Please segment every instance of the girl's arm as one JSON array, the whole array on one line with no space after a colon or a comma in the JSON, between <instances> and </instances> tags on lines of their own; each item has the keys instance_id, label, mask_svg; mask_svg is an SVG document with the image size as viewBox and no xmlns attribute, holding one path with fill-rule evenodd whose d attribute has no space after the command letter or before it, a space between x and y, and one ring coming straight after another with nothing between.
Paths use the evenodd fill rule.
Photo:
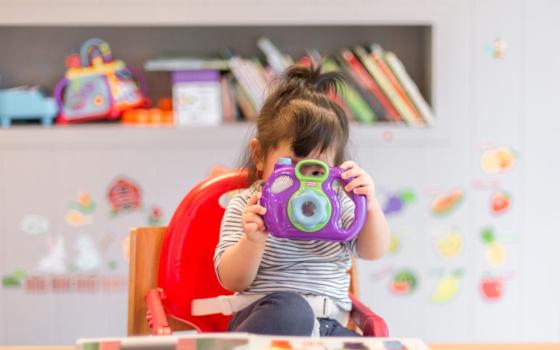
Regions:
<instances>
[{"instance_id":1,"label":"girl's arm","mask_svg":"<svg viewBox=\"0 0 560 350\"><path fill-rule=\"evenodd\" d=\"M351 161L346 161L340 167L347 170L341 176L346 179L354 177L354 179L344 187L345 191L366 195L367 199L367 216L363 227L359 233L356 244L356 251L359 257L368 260L375 260L385 255L389 248L390 240L390 231L389 226L381 207L375 196L375 187L371 176L368 174L355 163Z\"/></svg>"},{"instance_id":2,"label":"girl's arm","mask_svg":"<svg viewBox=\"0 0 560 350\"><path fill-rule=\"evenodd\" d=\"M255 277L262 258L265 244L258 242L252 242L244 236L239 242L225 251L222 256L218 266L218 272L221 283L226 289L233 291L240 292L248 288L253 281Z\"/></svg>"},{"instance_id":3,"label":"girl's arm","mask_svg":"<svg viewBox=\"0 0 560 350\"><path fill-rule=\"evenodd\" d=\"M231 220L226 224L233 225L241 219L240 229L243 233L239 241L224 251L219 261L217 268L217 272L222 285L228 290L240 292L248 288L251 284L256 276L263 255L267 237L267 233L261 216L266 212L265 208L257 204L260 197L260 193L255 193L249 200L240 218L235 218L238 220Z\"/></svg>"},{"instance_id":4,"label":"girl's arm","mask_svg":"<svg viewBox=\"0 0 560 350\"><path fill-rule=\"evenodd\" d=\"M359 257L368 260L372 260L379 259L387 253L390 243L390 231L388 223L382 210L376 198L373 198L373 200L368 202L367 216L362 230L359 232L356 245L356 250Z\"/></svg>"}]
</instances>

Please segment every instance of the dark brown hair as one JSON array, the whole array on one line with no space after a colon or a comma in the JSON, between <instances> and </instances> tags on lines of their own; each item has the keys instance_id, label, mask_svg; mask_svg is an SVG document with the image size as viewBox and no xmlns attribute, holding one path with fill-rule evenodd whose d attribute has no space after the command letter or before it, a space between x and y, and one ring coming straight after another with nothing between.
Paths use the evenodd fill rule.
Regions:
<instances>
[{"instance_id":1,"label":"dark brown hair","mask_svg":"<svg viewBox=\"0 0 560 350\"><path fill-rule=\"evenodd\" d=\"M335 164L339 165L347 156L346 146L348 141L349 131L348 120L346 114L328 95L337 93L339 85L345 83L345 77L337 72L321 72L321 65L310 65L312 66L293 65L286 70L281 79L266 99L256 121L256 137L260 146L258 155L252 154L250 148L246 151L243 167L249 170L249 184L259 179L254 158L261 157L265 160L268 152L276 147L283 141L289 141L296 156L305 157L314 151L322 153L331 149L335 150Z\"/></svg>"}]
</instances>

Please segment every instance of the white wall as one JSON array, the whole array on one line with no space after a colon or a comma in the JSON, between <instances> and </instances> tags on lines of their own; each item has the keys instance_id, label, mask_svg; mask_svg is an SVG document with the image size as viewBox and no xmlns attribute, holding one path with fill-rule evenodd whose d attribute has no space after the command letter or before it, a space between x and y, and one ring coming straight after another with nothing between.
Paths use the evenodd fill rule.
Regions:
<instances>
[{"instance_id":1,"label":"white wall","mask_svg":"<svg viewBox=\"0 0 560 350\"><path fill-rule=\"evenodd\" d=\"M339 2L326 2L318 13L315 7L303 7L295 20L276 2L243 3L257 15L268 6L278 11L266 14L272 22L354 23L433 23L433 101L439 123L431 130L409 130L397 128L355 128L353 136L357 159L373 176L381 193L411 186L419 199L399 215L390 218L393 229L402 236L402 251L376 263L360 263L361 299L386 318L393 335L421 337L430 342L560 341L560 281L556 278L560 264L558 226L555 220L560 196L558 155L560 124L555 107L560 45L556 37L560 30L556 17L560 5L552 1L403 1L356 4L357 11L340 12ZM70 242L81 231L68 227L63 220L68 201L80 190L90 191L99 204L93 236L100 240L110 226L122 238L129 226L145 222L145 213L138 213L113 221L107 216L106 186L119 173L132 177L144 187L147 202L163 206L167 219L182 195L216 163L234 165L246 133L244 128L161 131L110 130L94 127L52 131L18 129L0 132L0 274L8 273L20 265L32 267L43 252L48 239L24 236L17 228L20 218L34 211L49 217L54 226L47 236L61 234ZM125 335L126 293L114 295L33 296L18 290L0 289L0 344L51 344L72 343L79 336ZM518 163L512 171L499 175L487 175L478 166L485 146L509 146L518 153ZM481 228L490 224L500 234L518 239L504 245L509 258L504 266L492 269L485 260L485 249L479 237ZM466 245L461 255L450 261L443 261L434 254L433 231L442 227L459 229ZM383 277L382 272L403 266L414 268L421 280L417 291L409 296L395 297L386 291L389 275ZM497 219L487 212L489 190L475 188L476 181L496 181L514 197L512 211ZM458 187L465 191L465 201L450 217L436 218L428 212L434 194ZM441 273L463 268L460 292L444 306L429 301ZM488 272L509 275L503 299L495 304L482 301L478 289L481 276ZM508 43L504 58L497 61L486 52L497 37ZM13 10L18 2L11 2L0 17L2 23L25 22ZM204 21L214 17L199 2L192 2ZM393 135L393 141L383 141L386 131ZM31 23L41 19L30 13ZM118 246L110 254L119 257ZM162 16L155 19L160 24L166 17ZM139 23L150 22L143 16Z\"/></svg>"}]
</instances>

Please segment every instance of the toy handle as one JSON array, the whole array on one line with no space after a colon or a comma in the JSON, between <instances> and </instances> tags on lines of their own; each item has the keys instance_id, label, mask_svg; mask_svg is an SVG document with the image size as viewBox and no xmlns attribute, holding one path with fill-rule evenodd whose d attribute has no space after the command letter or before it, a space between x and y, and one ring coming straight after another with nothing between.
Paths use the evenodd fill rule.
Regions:
<instances>
[{"instance_id":1,"label":"toy handle","mask_svg":"<svg viewBox=\"0 0 560 350\"><path fill-rule=\"evenodd\" d=\"M129 70L134 81L137 82L139 88L143 96L148 96L147 91L147 83L145 77L140 69L132 67L127 67L128 71Z\"/></svg>"},{"instance_id":2,"label":"toy handle","mask_svg":"<svg viewBox=\"0 0 560 350\"><path fill-rule=\"evenodd\" d=\"M112 61L112 57L111 50L108 43L98 38L91 38L84 42L80 50L80 55L82 66L86 67L91 65L91 58L93 52L98 52L101 56L104 63L108 63Z\"/></svg>"},{"instance_id":3,"label":"toy handle","mask_svg":"<svg viewBox=\"0 0 560 350\"><path fill-rule=\"evenodd\" d=\"M53 95L56 100L58 108L59 113L63 115L63 109L64 105L63 96L64 90L70 81L66 78L64 78L59 81L56 85L54 90Z\"/></svg>"},{"instance_id":4,"label":"toy handle","mask_svg":"<svg viewBox=\"0 0 560 350\"><path fill-rule=\"evenodd\" d=\"M347 228L338 227L338 230L343 234L353 238L359 231L363 226L365 221L367 205L366 202L366 196L361 194L357 194L353 192L350 194L350 197L355 204L354 219L351 225ZM333 186L334 180L340 180L344 186L346 185L355 178L343 179L341 176L344 171L346 171L341 168L331 168L331 174L326 182L326 186L334 192ZM342 215L342 207L339 207L340 213Z\"/></svg>"}]
</instances>

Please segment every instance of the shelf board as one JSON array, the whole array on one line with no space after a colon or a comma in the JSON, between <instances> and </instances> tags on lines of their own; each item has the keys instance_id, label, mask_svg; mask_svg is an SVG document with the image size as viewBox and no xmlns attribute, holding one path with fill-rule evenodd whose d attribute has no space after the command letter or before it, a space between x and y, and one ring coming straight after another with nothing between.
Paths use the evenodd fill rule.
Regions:
<instances>
[{"instance_id":1,"label":"shelf board","mask_svg":"<svg viewBox=\"0 0 560 350\"><path fill-rule=\"evenodd\" d=\"M89 124L59 125L49 128L44 128L38 125L16 125L7 129L0 129L0 151L18 149L23 150L27 149L31 150L47 146L53 149L82 149L127 148L147 149L154 148L183 148L187 147L222 148L233 147L248 142L254 130L254 125L249 123L238 123L216 126L176 127L144 127L128 126L116 123L95 123ZM411 128L404 126L385 124L364 125L360 124L351 124L351 142L354 147L446 147L449 143L449 139L441 136L436 128Z\"/></svg>"}]
</instances>

